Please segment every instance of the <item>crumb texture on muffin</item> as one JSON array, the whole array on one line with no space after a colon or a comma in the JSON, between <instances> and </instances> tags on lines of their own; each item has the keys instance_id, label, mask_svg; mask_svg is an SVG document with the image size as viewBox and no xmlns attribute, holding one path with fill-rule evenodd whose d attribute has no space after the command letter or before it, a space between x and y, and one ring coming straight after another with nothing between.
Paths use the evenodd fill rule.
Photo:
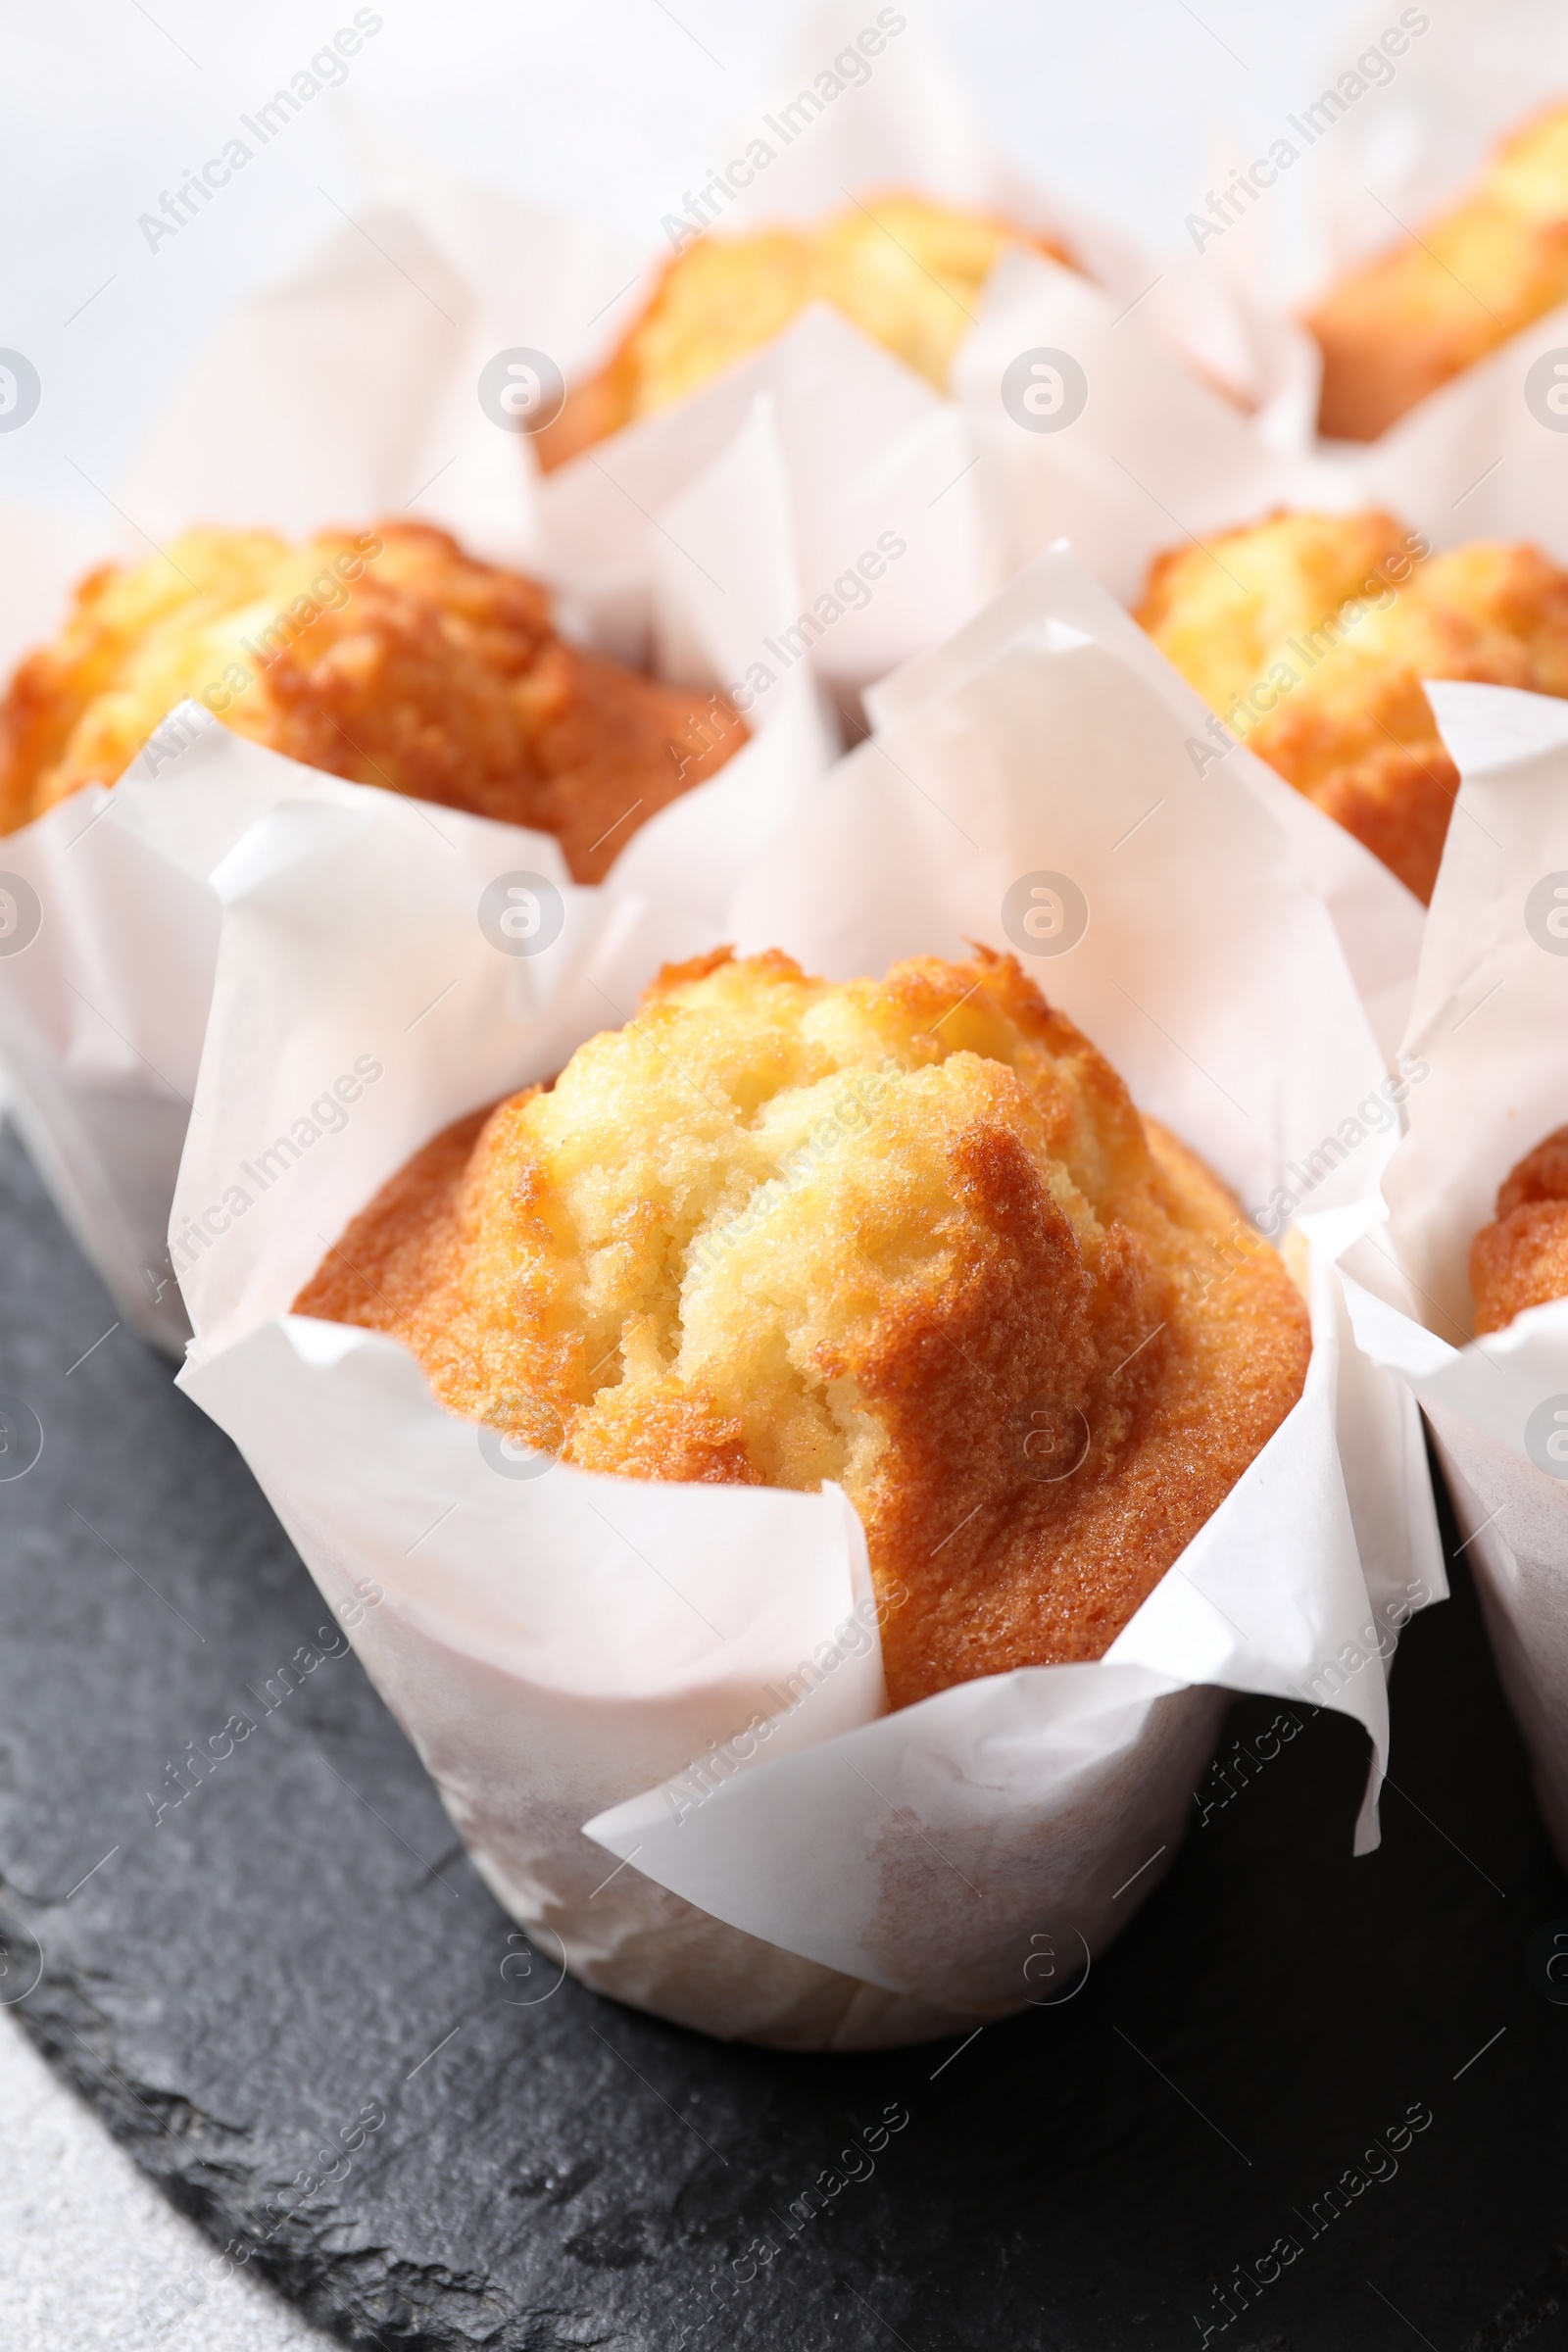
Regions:
<instances>
[{"instance_id":1,"label":"crumb texture on muffin","mask_svg":"<svg viewBox=\"0 0 1568 2352\"><path fill-rule=\"evenodd\" d=\"M660 685L568 644L552 627L548 593L529 578L469 559L448 534L423 525L388 521L366 533L330 532L296 547L267 532L198 528L135 569L105 566L83 580L59 637L24 659L0 707L0 830L16 829L90 780L113 784L168 711L187 696L240 734L319 770L555 834L577 881L598 881L631 833L662 806L715 773L748 733L728 702Z\"/></svg>"},{"instance_id":2,"label":"crumb texture on muffin","mask_svg":"<svg viewBox=\"0 0 1568 2352\"><path fill-rule=\"evenodd\" d=\"M1335 514L1280 511L1259 522L1161 555L1152 567L1137 618L1230 730L1380 858L1426 904L1432 896L1458 782L1421 679L1472 680L1559 696L1568 694L1568 574L1529 545L1476 544L1430 556L1423 539L1381 511Z\"/></svg>"},{"instance_id":3,"label":"crumb texture on muffin","mask_svg":"<svg viewBox=\"0 0 1568 2352\"><path fill-rule=\"evenodd\" d=\"M1477 1336L1501 1329L1526 1309L1568 1297L1568 1126L1551 1133L1517 1164L1498 1191L1494 1220L1478 1233L1471 1247L1470 1271Z\"/></svg>"},{"instance_id":4,"label":"crumb texture on muffin","mask_svg":"<svg viewBox=\"0 0 1568 2352\"><path fill-rule=\"evenodd\" d=\"M655 295L601 373L571 391L560 415L535 435L541 462L548 470L631 421L667 409L773 339L813 300L825 301L941 390L946 390L953 356L973 318L980 291L1008 240L1067 262L1059 245L998 219L893 192L872 196L815 225L774 225L746 235L709 234L698 237L667 265Z\"/></svg>"},{"instance_id":5,"label":"crumb texture on muffin","mask_svg":"<svg viewBox=\"0 0 1568 2352\"><path fill-rule=\"evenodd\" d=\"M296 1301L296 1311L390 1332L411 1347L445 1404L590 1470L656 1479L844 1487L860 1514L887 1618L883 1639L893 1704L1011 1666L1099 1657L1300 1396L1310 1347L1307 1314L1278 1256L1244 1224L1227 1193L1183 1146L1143 1121L1112 1068L1008 958L980 950L972 962L905 961L879 983L815 980L778 952L735 961L726 951L662 974L627 1027L587 1041L549 1089L533 1088L437 1137L350 1227Z\"/></svg>"},{"instance_id":6,"label":"crumb texture on muffin","mask_svg":"<svg viewBox=\"0 0 1568 2352\"><path fill-rule=\"evenodd\" d=\"M1559 101L1509 134L1464 199L1341 280L1305 319L1323 354L1320 430L1331 436L1359 441L1375 439L1424 397L1568 298L1568 105Z\"/></svg>"}]
</instances>

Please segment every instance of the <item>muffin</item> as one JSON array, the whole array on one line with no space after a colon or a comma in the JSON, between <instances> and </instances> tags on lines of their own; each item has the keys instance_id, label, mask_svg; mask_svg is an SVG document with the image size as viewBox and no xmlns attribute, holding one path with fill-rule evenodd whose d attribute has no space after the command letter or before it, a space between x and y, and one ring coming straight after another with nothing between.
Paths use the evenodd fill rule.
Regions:
<instances>
[{"instance_id":1,"label":"muffin","mask_svg":"<svg viewBox=\"0 0 1568 2352\"><path fill-rule=\"evenodd\" d=\"M808 227L779 224L742 236L699 235L664 268L658 290L603 370L570 392L561 412L535 434L541 465L550 470L624 425L676 404L775 337L814 299L829 302L868 335L945 392L953 355L971 321L983 286L1007 241L1017 242L1064 263L1069 258L1058 245L988 215L956 210L911 195L884 194Z\"/></svg>"},{"instance_id":2,"label":"muffin","mask_svg":"<svg viewBox=\"0 0 1568 2352\"><path fill-rule=\"evenodd\" d=\"M597 882L635 829L672 799L714 774L748 732L727 702L657 684L565 642L552 627L549 594L532 580L471 559L444 531L391 520L366 533L328 532L298 548L265 531L193 529L140 567L105 566L85 577L58 639L23 660L0 706L0 832L22 826L87 782L114 784L168 710L190 696L243 736L325 772L556 835L576 881Z\"/></svg>"},{"instance_id":3,"label":"muffin","mask_svg":"<svg viewBox=\"0 0 1568 2352\"><path fill-rule=\"evenodd\" d=\"M1326 435L1356 441L1374 440L1419 401L1568 298L1568 106L1559 101L1505 138L1475 185L1459 203L1343 278L1304 320L1321 348L1323 367L1319 426Z\"/></svg>"},{"instance_id":4,"label":"muffin","mask_svg":"<svg viewBox=\"0 0 1568 2352\"><path fill-rule=\"evenodd\" d=\"M1477 1336L1503 1328L1525 1309L1568 1297L1568 1126L1552 1132L1516 1165L1497 1193L1494 1220L1477 1234L1469 1257Z\"/></svg>"},{"instance_id":5,"label":"muffin","mask_svg":"<svg viewBox=\"0 0 1568 2352\"><path fill-rule=\"evenodd\" d=\"M1423 678L1470 680L1568 696L1568 574L1531 546L1481 543L1432 556L1427 541L1380 511L1336 514L1280 511L1259 523L1162 554L1152 565L1137 618L1230 730L1377 856L1426 904L1432 897L1458 779L1421 684ZM1217 726L1215 743L1194 752L1201 772L1229 747Z\"/></svg>"},{"instance_id":6,"label":"muffin","mask_svg":"<svg viewBox=\"0 0 1568 2352\"><path fill-rule=\"evenodd\" d=\"M727 949L662 973L625 1028L589 1039L559 1075L436 1136L352 1223L296 1299L293 1311L386 1332L411 1348L446 1407L584 1469L640 1479L844 1488L863 1522L879 1600L890 1703L900 1707L975 1676L1101 1656L1301 1396L1310 1347L1307 1313L1283 1265L1200 1159L1140 1115L1114 1070L1008 957L981 949L965 963L913 958L876 982L827 983L776 952L736 961Z\"/></svg>"}]
</instances>

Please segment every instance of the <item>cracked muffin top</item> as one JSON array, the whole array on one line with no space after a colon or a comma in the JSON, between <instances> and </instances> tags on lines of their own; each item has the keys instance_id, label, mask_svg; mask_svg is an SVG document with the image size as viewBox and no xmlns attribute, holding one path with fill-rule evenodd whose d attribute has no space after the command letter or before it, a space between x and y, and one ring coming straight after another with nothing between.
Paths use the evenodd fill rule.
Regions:
<instances>
[{"instance_id":1,"label":"cracked muffin top","mask_svg":"<svg viewBox=\"0 0 1568 2352\"><path fill-rule=\"evenodd\" d=\"M1374 853L1426 904L1432 896L1459 780L1422 685L1423 678L1475 681L1568 695L1568 575L1532 546L1480 543L1432 556L1426 539L1378 510L1344 514L1280 511L1260 522L1171 551L1154 562L1137 618L1228 728Z\"/></svg>"},{"instance_id":2,"label":"cracked muffin top","mask_svg":"<svg viewBox=\"0 0 1568 2352\"><path fill-rule=\"evenodd\" d=\"M1331 436L1358 441L1374 440L1427 395L1568 299L1568 104L1557 102L1518 127L1502 143L1462 200L1345 276L1305 318L1323 354L1320 430Z\"/></svg>"},{"instance_id":3,"label":"cracked muffin top","mask_svg":"<svg viewBox=\"0 0 1568 2352\"><path fill-rule=\"evenodd\" d=\"M1515 1166L1497 1193L1494 1220L1476 1235L1470 1257L1470 1281L1476 1308L1476 1336L1503 1328L1525 1309L1568 1297L1568 1126L1552 1132Z\"/></svg>"},{"instance_id":4,"label":"cracked muffin top","mask_svg":"<svg viewBox=\"0 0 1568 2352\"><path fill-rule=\"evenodd\" d=\"M570 392L558 416L534 435L542 466L552 468L627 424L672 406L780 334L812 300L828 302L870 337L945 392L953 356L971 322L985 282L1009 240L1066 263L1060 246L992 216L938 205L918 196L880 194L812 225L778 224L748 234L708 233L697 237L666 266L656 293L602 371Z\"/></svg>"},{"instance_id":5,"label":"cracked muffin top","mask_svg":"<svg viewBox=\"0 0 1568 2352\"><path fill-rule=\"evenodd\" d=\"M556 835L576 881L597 882L632 832L666 803L715 773L748 733L727 701L661 685L565 642L552 626L549 593L531 579L470 559L448 534L423 525L386 521L364 533L329 531L299 547L262 530L192 529L139 567L104 566L84 579L56 641L24 658L0 706L0 831L15 830L89 781L113 784L171 709L191 697L242 736L325 772Z\"/></svg>"},{"instance_id":6,"label":"cracked muffin top","mask_svg":"<svg viewBox=\"0 0 1568 2352\"><path fill-rule=\"evenodd\" d=\"M330 1250L294 1308L392 1334L411 1348L448 1408L582 1468L631 1477L813 1488L838 1480L859 1512L885 1615L884 1653L893 1705L1008 1667L1099 1657L1261 1448L1301 1393L1310 1347L1306 1311L1283 1264L1193 1153L1142 1118L1110 1065L1008 958L981 949L970 962L910 959L877 982L817 980L778 952L735 961L727 950L662 974L632 1021L583 1044L558 1078L457 1124L416 1154Z\"/></svg>"}]
</instances>

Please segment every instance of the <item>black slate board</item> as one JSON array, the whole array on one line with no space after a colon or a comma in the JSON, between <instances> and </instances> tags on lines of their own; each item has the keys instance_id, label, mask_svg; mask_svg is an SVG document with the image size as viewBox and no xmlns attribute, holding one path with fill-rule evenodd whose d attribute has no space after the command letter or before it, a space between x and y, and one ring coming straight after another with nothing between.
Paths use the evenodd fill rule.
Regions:
<instances>
[{"instance_id":1,"label":"black slate board","mask_svg":"<svg viewBox=\"0 0 1568 2352\"><path fill-rule=\"evenodd\" d=\"M326 1618L310 1582L228 1443L170 1386L169 1368L119 1330L79 1359L114 1316L10 1137L0 1139L0 1387L42 1426L38 1461L0 1485L0 1998L179 2206L348 2341L392 2346L799 2348L1089 2352L1215 2344L1489 2352L1568 2342L1568 2020L1526 1946L1568 1913L1466 1587L1408 1634L1395 1683L1396 1775L1379 1854L1350 1859L1364 1746L1353 1726L1298 1708L1303 1727L1194 1831L1176 1872L1072 1999L956 2043L867 2059L798 2058L712 2044L559 1983L481 1888L413 1755L349 1655L327 1660L178 1806L165 1769L225 1723ZM221 2289L196 2269L165 2340L199 2347ZM1242 1701L1227 1732L1255 1747L1277 1704Z\"/></svg>"}]
</instances>

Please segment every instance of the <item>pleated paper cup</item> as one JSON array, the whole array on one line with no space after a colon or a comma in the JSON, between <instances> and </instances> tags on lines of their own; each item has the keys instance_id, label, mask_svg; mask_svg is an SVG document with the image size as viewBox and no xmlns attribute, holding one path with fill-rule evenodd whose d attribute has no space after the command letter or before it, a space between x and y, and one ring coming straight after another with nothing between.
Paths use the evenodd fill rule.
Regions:
<instances>
[{"instance_id":1,"label":"pleated paper cup","mask_svg":"<svg viewBox=\"0 0 1568 2352\"><path fill-rule=\"evenodd\" d=\"M1485 686L1442 685L1428 689L1463 782L1433 902L1405 1050L1426 1073L1411 1099L1411 1129L1386 1174L1388 1225L1367 1235L1343 1260L1361 1345L1407 1381L1427 1416L1452 1497L1503 1684L1531 1755L1538 1797L1558 1854L1568 1864L1568 1299L1530 1308L1504 1329L1475 1339L1468 1272L1470 1243L1493 1218L1497 1189L1520 1159L1568 1118L1568 710L1558 701Z\"/></svg>"},{"instance_id":2,"label":"pleated paper cup","mask_svg":"<svg viewBox=\"0 0 1568 2352\"><path fill-rule=\"evenodd\" d=\"M645 942L643 963L709 945L739 875L831 756L838 737L804 670L753 713L753 737L712 780L667 806L631 837L598 890L574 889L555 838L329 777L232 736L195 702L170 712L116 787L88 786L0 841L0 1054L10 1108L59 1209L107 1284L122 1322L176 1355L190 1332L166 1242L212 989L222 899L217 876L240 838L265 810L315 803L343 821L373 808L437 863L450 859L477 898L498 875L521 873L556 909L603 899ZM782 625L797 603L782 469L771 414L760 401L667 511L670 526L691 553L660 583L655 603L667 674L719 686L757 635ZM28 634L47 635L56 614L39 610Z\"/></svg>"},{"instance_id":3,"label":"pleated paper cup","mask_svg":"<svg viewBox=\"0 0 1568 2352\"><path fill-rule=\"evenodd\" d=\"M363 226L344 227L282 282L238 307L172 397L130 480L125 504L158 535L192 514L303 530L320 514L397 508L451 528L481 552L539 572L606 649L641 661L657 638L661 566L683 560L664 514L763 393L773 402L788 485L800 596L783 631L761 631L725 683L746 709L803 662L850 709L868 685L959 627L1021 561L1069 529L1099 565L1103 538L1095 512L1059 511L1022 550L995 454L977 470L982 419L823 304L675 406L618 430L546 475L528 431L601 369L657 290L663 269L708 226L724 236L776 222L815 222L890 191L997 215L1070 251L1086 274L1040 268L1114 318L1136 301L1133 337L1151 336L1162 369L1201 391L1245 450L1255 419L1309 412L1315 365L1305 339L1219 271L1147 253L1106 227L1067 189L1035 186L1006 160L963 95L957 74L916 13L864 0L830 0L805 15L778 63L721 131L708 179L675 189L625 234L465 182L356 117L350 130L367 196ZM992 381L984 397L1024 460L1041 445L1034 427L1074 422L1022 406L1033 355L1014 339L1006 360L1024 359L1010 422ZM1116 450L1133 474L1151 480L1174 441L1171 416L1150 408ZM979 315L1006 296L1021 250L1004 265ZM1054 345L1077 336L1073 319L1031 337Z\"/></svg>"},{"instance_id":4,"label":"pleated paper cup","mask_svg":"<svg viewBox=\"0 0 1568 2352\"><path fill-rule=\"evenodd\" d=\"M1300 96L1249 150L1230 142L1223 169L1214 163L1139 287L1098 284L1021 250L1007 257L960 352L956 384L979 454L974 492L1002 571L1018 568L1062 534L1124 602L1138 601L1155 554L1290 508L1388 508L1441 550L1479 540L1529 541L1568 564L1568 512L1560 496L1566 414L1553 408L1557 361L1568 363L1568 305L1560 305L1438 388L1370 444L1326 440L1315 429L1321 360L1299 318L1341 274L1455 201L1493 144L1568 85L1568 34L1560 11L1526 0L1502 13L1479 0L1429 9L1388 9L1380 3L1326 38L1303 73ZM1453 290L1485 308L1486 287Z\"/></svg>"},{"instance_id":5,"label":"pleated paper cup","mask_svg":"<svg viewBox=\"0 0 1568 2352\"><path fill-rule=\"evenodd\" d=\"M303 805L264 819L225 861L217 982L172 1223L177 1242L236 1186L250 1196L221 1236L181 1259L195 1339L180 1384L234 1437L326 1593L370 1576L386 1596L356 1632L367 1666L418 1749L485 1879L555 1965L608 1993L710 2033L805 2047L868 2047L921 2038L1064 1995L1171 1863L1230 1690L1302 1695L1355 1716L1374 1751L1357 1840L1372 1843L1388 1725L1384 1663L1411 1611L1444 1590L1417 1414L1405 1388L1356 1350L1326 1242L1366 1221L1394 1121L1339 1153L1292 1249L1310 1298L1314 1349L1301 1400L1099 1663L1017 1669L887 1711L878 1616L860 1525L843 1494L644 1483L590 1474L444 1412L409 1353L385 1336L292 1315L289 1303L343 1226L428 1137L459 1115L559 1066L575 1044L632 1007L639 942L612 925L570 924L546 955L509 957L475 921L472 896L377 808L354 824ZM1135 629L1065 557L1054 559L886 702L883 729L811 792L735 895L727 928L749 948L779 944L829 974L876 973L896 955L1018 946L1048 989L1122 1068L1141 1103L1191 1142L1266 1220L1292 1166L1392 1087L1330 910L1282 826L1237 769L1197 782L1185 747L1189 711ZM341 1128L258 1190L251 1178L303 1101L365 1061L376 1068ZM1045 870L1079 893L1085 922L1045 944L1012 911ZM1353 1643L1365 1671L1331 1672Z\"/></svg>"}]
</instances>

